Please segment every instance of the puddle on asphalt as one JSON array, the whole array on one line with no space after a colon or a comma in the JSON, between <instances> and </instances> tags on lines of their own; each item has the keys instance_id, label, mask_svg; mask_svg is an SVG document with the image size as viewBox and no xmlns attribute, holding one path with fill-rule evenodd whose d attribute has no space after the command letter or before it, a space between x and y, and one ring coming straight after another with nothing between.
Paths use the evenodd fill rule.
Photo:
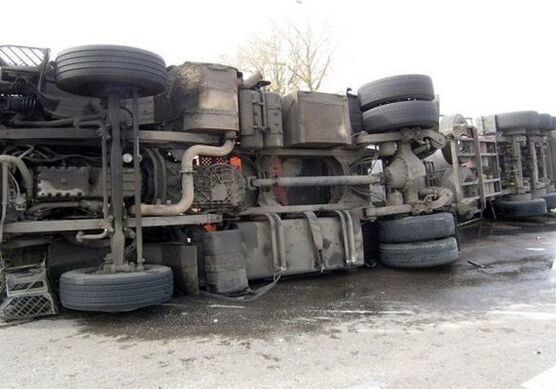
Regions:
<instances>
[{"instance_id":1,"label":"puddle on asphalt","mask_svg":"<svg viewBox=\"0 0 556 389\"><path fill-rule=\"evenodd\" d=\"M539 220L532 222L502 220L494 222L487 221L483 221L461 227L459 231L461 237L466 240L483 239L492 236L517 236L529 233L545 233L556 232L554 216L547 219L550 223L543 223Z\"/></svg>"},{"instance_id":2,"label":"puddle on asphalt","mask_svg":"<svg viewBox=\"0 0 556 389\"><path fill-rule=\"evenodd\" d=\"M538 279L547 280L546 273L550 273L556 280L556 273L545 271L552 267L552 263L533 261L525 266L493 265L481 270L472 266L416 271L402 271L384 268L366 269L351 273L345 272L285 280L279 283L275 289L261 299L248 303L226 303L204 298L177 297L164 306L121 314L92 314L70 313L71 318L76 318L81 326L81 333L93 333L116 337L125 335L133 339L164 340L184 337L209 338L217 336L240 340L248 338L265 338L277 334L317 333L334 336L335 325L352 320L363 320L371 326L376 321L379 326L381 320L400 320L409 325L422 325L413 314L421 310L448 312L465 310L471 314L483 312L491 304L495 304L497 297L506 296L510 288L512 293L522 288L525 293L534 293L534 288L538 288Z\"/></svg>"}]
</instances>

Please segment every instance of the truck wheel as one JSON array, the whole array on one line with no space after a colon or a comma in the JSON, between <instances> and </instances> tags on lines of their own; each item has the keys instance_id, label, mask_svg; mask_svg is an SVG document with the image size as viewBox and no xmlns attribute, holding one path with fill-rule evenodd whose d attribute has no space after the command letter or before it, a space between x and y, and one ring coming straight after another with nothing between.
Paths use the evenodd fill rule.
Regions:
<instances>
[{"instance_id":1,"label":"truck wheel","mask_svg":"<svg viewBox=\"0 0 556 389\"><path fill-rule=\"evenodd\" d=\"M538 216L546 214L547 210L547 206L546 201L542 198L518 201L501 200L497 201L495 205L496 212L501 216L508 217L523 217Z\"/></svg>"},{"instance_id":2,"label":"truck wheel","mask_svg":"<svg viewBox=\"0 0 556 389\"><path fill-rule=\"evenodd\" d=\"M556 207L556 193L549 193L540 197L545 200L547 210L555 209Z\"/></svg>"},{"instance_id":3,"label":"truck wheel","mask_svg":"<svg viewBox=\"0 0 556 389\"><path fill-rule=\"evenodd\" d=\"M379 133L398 130L405 128L417 127L424 128L431 128L437 125L439 116L438 110L436 104L431 101L424 101L414 100L410 101L396 102L376 107L363 113L363 118L364 128L370 133Z\"/></svg>"},{"instance_id":4,"label":"truck wheel","mask_svg":"<svg viewBox=\"0 0 556 389\"><path fill-rule=\"evenodd\" d=\"M425 215L411 216L398 219L379 221L379 241L385 243L402 243L431 240L451 236L455 234L455 225L453 215L449 213L444 212Z\"/></svg>"},{"instance_id":5,"label":"truck wheel","mask_svg":"<svg viewBox=\"0 0 556 389\"><path fill-rule=\"evenodd\" d=\"M149 306L162 304L170 299L173 293L173 276L170 267L155 265L145 265L143 271L112 273L97 273L97 267L79 269L66 272L60 277L60 286L59 291L61 303L65 308L82 311L117 312L129 311Z\"/></svg>"},{"instance_id":6,"label":"truck wheel","mask_svg":"<svg viewBox=\"0 0 556 389\"><path fill-rule=\"evenodd\" d=\"M139 96L149 96L158 94L165 90L167 78L165 62L160 56L145 50L123 46L103 45L90 45L71 48L60 52L55 61L55 71L56 85L62 90L78 95L100 97L104 95L106 86L123 88L127 90L137 88Z\"/></svg>"},{"instance_id":7,"label":"truck wheel","mask_svg":"<svg viewBox=\"0 0 556 389\"><path fill-rule=\"evenodd\" d=\"M385 78L370 82L359 88L358 92L359 104L361 111L365 111L383 104L408 100L421 100L432 101L434 98L434 91L432 79L428 76L424 75L399 75Z\"/></svg>"},{"instance_id":8,"label":"truck wheel","mask_svg":"<svg viewBox=\"0 0 556 389\"><path fill-rule=\"evenodd\" d=\"M515 112L511 112L499 114L495 115L496 125L499 130L531 129L539 129L539 114L535 111L517 111Z\"/></svg>"},{"instance_id":9,"label":"truck wheel","mask_svg":"<svg viewBox=\"0 0 556 389\"><path fill-rule=\"evenodd\" d=\"M451 264L458 260L458 248L456 239L452 237L442 239L421 242L401 243L380 243L379 250L380 260L385 266L400 268L425 268Z\"/></svg>"}]
</instances>

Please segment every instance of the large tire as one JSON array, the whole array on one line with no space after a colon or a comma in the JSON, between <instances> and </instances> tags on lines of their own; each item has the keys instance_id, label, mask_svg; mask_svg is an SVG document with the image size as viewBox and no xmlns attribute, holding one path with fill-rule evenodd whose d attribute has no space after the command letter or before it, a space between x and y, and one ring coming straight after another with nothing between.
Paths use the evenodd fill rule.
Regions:
<instances>
[{"instance_id":1,"label":"large tire","mask_svg":"<svg viewBox=\"0 0 556 389\"><path fill-rule=\"evenodd\" d=\"M451 236L455 234L455 225L453 215L445 212L443 213L437 213L426 215L413 216L390 220L384 220L379 222L379 241L385 243L402 243L431 240Z\"/></svg>"},{"instance_id":2,"label":"large tire","mask_svg":"<svg viewBox=\"0 0 556 389\"><path fill-rule=\"evenodd\" d=\"M105 45L91 45L71 48L63 51L57 56L55 64L55 76L57 86L64 91L79 95L98 97L104 96L107 87L121 88L125 90L137 89L139 96L149 96L161 93L166 88L167 75L165 63L161 57L151 52L145 50L123 46Z\"/></svg>"},{"instance_id":3,"label":"large tire","mask_svg":"<svg viewBox=\"0 0 556 389\"><path fill-rule=\"evenodd\" d=\"M368 83L359 88L358 94L361 111L365 111L383 104L408 100L421 100L432 101L434 98L434 90L432 80L429 76L423 75L400 75L381 79Z\"/></svg>"},{"instance_id":4,"label":"large tire","mask_svg":"<svg viewBox=\"0 0 556 389\"><path fill-rule=\"evenodd\" d=\"M547 210L551 210L556 208L556 193L549 193L540 197L545 200Z\"/></svg>"},{"instance_id":5,"label":"large tire","mask_svg":"<svg viewBox=\"0 0 556 389\"><path fill-rule=\"evenodd\" d=\"M511 112L499 114L495 115L497 129L504 131L505 130L530 129L539 129L539 114L535 111L517 111L515 112Z\"/></svg>"},{"instance_id":6,"label":"large tire","mask_svg":"<svg viewBox=\"0 0 556 389\"><path fill-rule=\"evenodd\" d=\"M547 209L546 201L542 198L538 198L536 199L516 201L504 200L498 200L495 205L495 208L498 215L509 218L538 216L546 214Z\"/></svg>"},{"instance_id":7,"label":"large tire","mask_svg":"<svg viewBox=\"0 0 556 389\"><path fill-rule=\"evenodd\" d=\"M170 267L156 265L145 265L145 271L113 273L97 273L98 268L85 268L64 272L60 278L60 301L65 308L82 311L117 312L129 311L153 305L159 305L169 300L173 293L173 276Z\"/></svg>"},{"instance_id":8,"label":"large tire","mask_svg":"<svg viewBox=\"0 0 556 389\"><path fill-rule=\"evenodd\" d=\"M401 243L381 243L379 249L380 261L386 266L398 268L426 268L451 264L457 261L458 257L458 247L456 239L452 237L441 239L421 242Z\"/></svg>"},{"instance_id":9,"label":"large tire","mask_svg":"<svg viewBox=\"0 0 556 389\"><path fill-rule=\"evenodd\" d=\"M550 114L542 113L543 114L539 114L539 129L542 130L552 130L553 128L553 124L552 117Z\"/></svg>"},{"instance_id":10,"label":"large tire","mask_svg":"<svg viewBox=\"0 0 556 389\"><path fill-rule=\"evenodd\" d=\"M438 124L439 113L436 104L431 101L421 101L416 100L412 101L397 102L376 107L363 113L363 121L365 129L370 133L379 133L399 130L403 128L419 127L426 129L431 128Z\"/></svg>"}]
</instances>

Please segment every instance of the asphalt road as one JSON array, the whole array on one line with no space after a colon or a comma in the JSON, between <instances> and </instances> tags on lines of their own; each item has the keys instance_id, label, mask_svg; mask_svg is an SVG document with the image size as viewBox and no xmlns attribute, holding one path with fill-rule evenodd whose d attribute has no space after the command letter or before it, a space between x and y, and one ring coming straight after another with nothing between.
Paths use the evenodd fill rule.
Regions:
<instances>
[{"instance_id":1,"label":"asphalt road","mask_svg":"<svg viewBox=\"0 0 556 389\"><path fill-rule=\"evenodd\" d=\"M552 225L518 225L501 223L465 229L462 233L462 257L455 266L427 271L402 271L380 268L284 280L264 298L247 304L177 297L164 306L120 315L64 312L59 316L16 325L0 325L0 388L101 388L118 387L151 388L335 387L346 388L556 388L556 297L556 270L552 270L552 259L556 251L556 228Z\"/></svg>"}]
</instances>

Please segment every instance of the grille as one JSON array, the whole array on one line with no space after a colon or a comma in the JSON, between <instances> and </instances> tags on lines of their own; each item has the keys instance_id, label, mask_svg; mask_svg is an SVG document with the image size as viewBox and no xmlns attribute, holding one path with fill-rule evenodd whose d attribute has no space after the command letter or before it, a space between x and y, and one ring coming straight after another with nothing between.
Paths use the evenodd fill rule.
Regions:
<instances>
[{"instance_id":1,"label":"grille","mask_svg":"<svg viewBox=\"0 0 556 389\"><path fill-rule=\"evenodd\" d=\"M199 166L208 166L216 164L229 164L231 160L227 157L217 157L201 156L199 157L198 158L198 162Z\"/></svg>"},{"instance_id":2,"label":"grille","mask_svg":"<svg viewBox=\"0 0 556 389\"><path fill-rule=\"evenodd\" d=\"M236 209L241 206L245 197L246 185L245 178L239 170L229 164L219 163L208 165L201 165L195 167L194 182L195 194L194 199L194 207L200 208L204 210L217 210Z\"/></svg>"}]
</instances>

